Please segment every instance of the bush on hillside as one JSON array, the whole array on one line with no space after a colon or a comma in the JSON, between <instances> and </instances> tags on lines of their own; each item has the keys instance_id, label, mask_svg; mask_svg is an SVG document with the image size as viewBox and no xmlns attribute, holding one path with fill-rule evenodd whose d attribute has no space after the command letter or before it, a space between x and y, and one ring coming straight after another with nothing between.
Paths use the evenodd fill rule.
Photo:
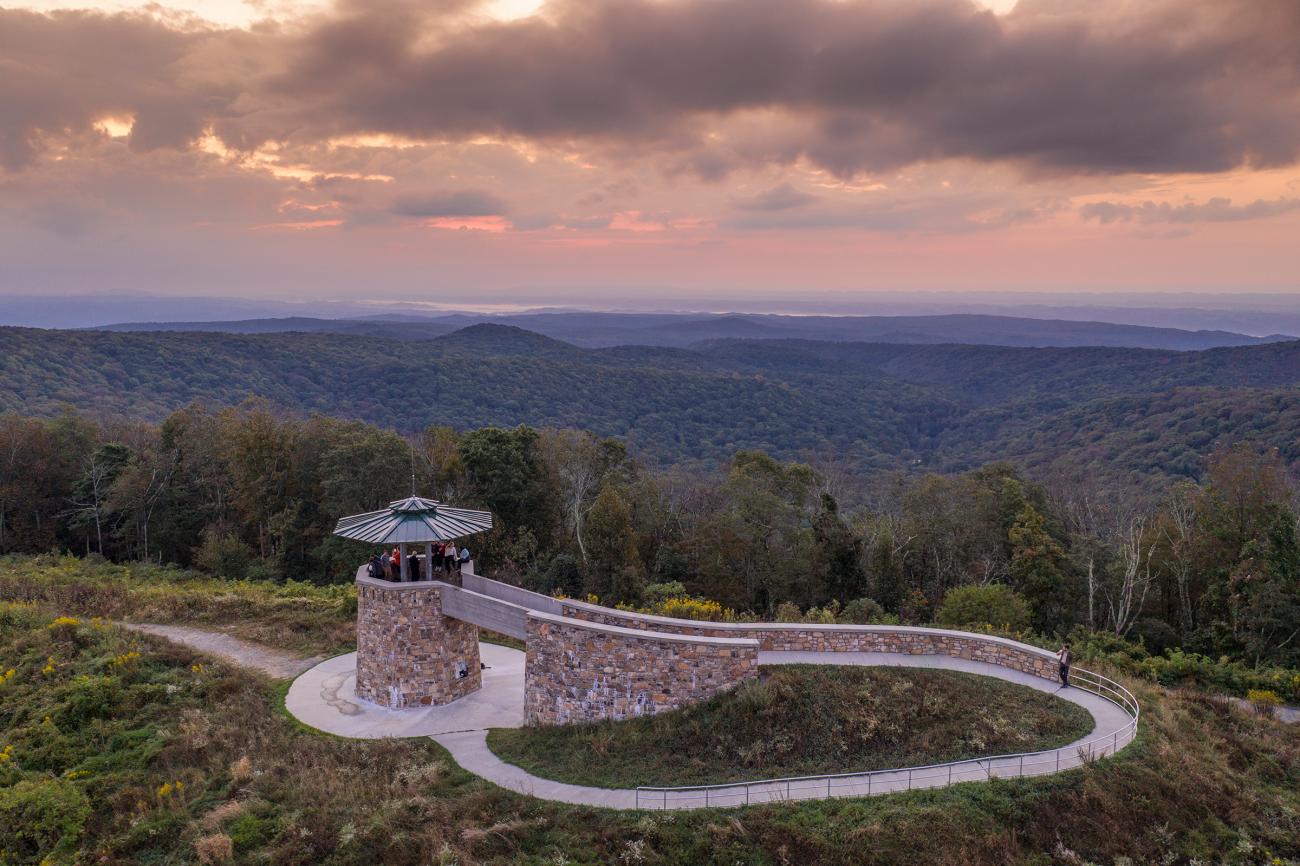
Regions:
<instances>
[{"instance_id":1,"label":"bush on hillside","mask_svg":"<svg viewBox=\"0 0 1300 866\"><path fill-rule=\"evenodd\" d=\"M1008 631L1019 631L1028 627L1030 622L1030 611L1026 601L1010 588L1002 584L989 584L960 587L949 591L945 596L935 616L936 624L949 627L961 627L986 624L996 626Z\"/></svg>"},{"instance_id":2,"label":"bush on hillside","mask_svg":"<svg viewBox=\"0 0 1300 866\"><path fill-rule=\"evenodd\" d=\"M195 564L201 570L219 577L235 580L241 580L247 577L255 556L253 550L231 533L213 533L208 535L195 554Z\"/></svg>"}]
</instances>

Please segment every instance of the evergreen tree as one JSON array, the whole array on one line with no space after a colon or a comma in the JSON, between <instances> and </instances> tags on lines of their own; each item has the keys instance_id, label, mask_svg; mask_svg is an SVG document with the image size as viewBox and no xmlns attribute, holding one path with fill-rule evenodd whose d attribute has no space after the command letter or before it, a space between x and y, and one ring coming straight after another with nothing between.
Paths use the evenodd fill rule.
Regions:
<instances>
[{"instance_id":1,"label":"evergreen tree","mask_svg":"<svg viewBox=\"0 0 1300 866\"><path fill-rule=\"evenodd\" d=\"M815 550L825 589L822 597L813 601L822 604L834 598L842 603L867 595L866 573L862 561L862 540L841 517L837 501L828 493L822 493L822 508L813 521Z\"/></svg>"},{"instance_id":2,"label":"evergreen tree","mask_svg":"<svg viewBox=\"0 0 1300 866\"><path fill-rule=\"evenodd\" d=\"M1010 571L1013 584L1017 591L1031 606L1033 628L1045 633L1067 630L1072 620L1072 608L1065 584L1065 551L1047 531L1045 518L1033 505L1026 503L1007 532L1012 551Z\"/></svg>"},{"instance_id":3,"label":"evergreen tree","mask_svg":"<svg viewBox=\"0 0 1300 866\"><path fill-rule=\"evenodd\" d=\"M645 569L637 551L630 512L627 504L615 489L606 486L597 497L588 515L586 528L587 536L586 591L598 595L604 603L632 602L638 601L646 581Z\"/></svg>"}]
</instances>

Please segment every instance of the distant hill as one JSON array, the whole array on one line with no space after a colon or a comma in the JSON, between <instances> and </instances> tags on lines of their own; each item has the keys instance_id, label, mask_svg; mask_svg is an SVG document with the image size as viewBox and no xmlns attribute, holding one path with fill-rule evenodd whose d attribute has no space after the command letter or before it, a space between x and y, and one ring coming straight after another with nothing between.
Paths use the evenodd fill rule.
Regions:
<instances>
[{"instance_id":1,"label":"distant hill","mask_svg":"<svg viewBox=\"0 0 1300 866\"><path fill-rule=\"evenodd\" d=\"M162 323L140 322L109 325L98 329L121 332L209 332L239 334L287 333L328 333L381 336L399 339L431 339L457 330L458 326L428 319L399 322L301 317L285 317L220 321L168 322Z\"/></svg>"},{"instance_id":2,"label":"distant hill","mask_svg":"<svg viewBox=\"0 0 1300 866\"><path fill-rule=\"evenodd\" d=\"M815 454L849 459L863 469L958 470L1003 457L1053 473L1106 475L1130 481L1196 473L1202 457L1220 443L1239 438L1277 446L1292 464L1300 467L1300 342L1186 351L1092 347L1056 348L860 343L773 339L712 341L690 348L630 346L589 350L511 326L478 324L431 339L386 339L376 334L51 331L0 327L0 410L51 416L67 409L156 420L194 400L221 407L260 396L285 411L354 417L407 432L440 423L462 428L524 424L580 427L625 438L634 451L654 463L726 461L739 448L760 448L787 459Z\"/></svg>"},{"instance_id":3,"label":"distant hill","mask_svg":"<svg viewBox=\"0 0 1300 866\"><path fill-rule=\"evenodd\" d=\"M460 314L429 318L317 319L300 317L212 322L128 323L105 326L104 331L218 331L228 333L318 332L390 336L396 339L429 339L473 324L491 324L521 328L588 348L636 345L686 348L700 342L724 339L798 339L827 341L920 344L948 343L1030 347L1101 346L1170 349L1187 351L1229 346L1257 345L1288 339L1284 337L1256 337L1224 331L1204 330L1197 331L1091 321L1055 320L972 314L920 316L805 316L738 314L636 314L571 312L491 316Z\"/></svg>"}]
</instances>

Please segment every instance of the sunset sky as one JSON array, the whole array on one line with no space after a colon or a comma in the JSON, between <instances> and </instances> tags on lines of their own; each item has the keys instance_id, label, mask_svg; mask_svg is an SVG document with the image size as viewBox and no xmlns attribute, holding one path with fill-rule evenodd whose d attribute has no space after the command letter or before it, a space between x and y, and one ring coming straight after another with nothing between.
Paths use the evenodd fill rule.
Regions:
<instances>
[{"instance_id":1,"label":"sunset sky","mask_svg":"<svg viewBox=\"0 0 1300 866\"><path fill-rule=\"evenodd\" d=\"M814 298L886 291L1091 291L1300 292L1300 4L1293 0L679 0L443 0L322 3L197 1L169 4L29 2L0 6L0 293L130 292L291 299L416 299L458 304L522 302L615 306L654 301L688 309L697 298Z\"/></svg>"}]
</instances>

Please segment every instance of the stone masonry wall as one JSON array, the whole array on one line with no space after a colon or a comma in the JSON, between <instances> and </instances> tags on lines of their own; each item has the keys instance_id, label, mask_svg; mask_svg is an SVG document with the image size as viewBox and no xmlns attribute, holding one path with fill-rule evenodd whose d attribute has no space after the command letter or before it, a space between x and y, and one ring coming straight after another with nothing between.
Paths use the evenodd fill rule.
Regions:
<instances>
[{"instance_id":1,"label":"stone masonry wall","mask_svg":"<svg viewBox=\"0 0 1300 866\"><path fill-rule=\"evenodd\" d=\"M755 623L723 624L640 616L593 605L566 603L563 609L564 616L615 626L666 633L719 637L746 637L758 640L763 651L877 652L944 655L995 664L1050 679L1057 678L1057 666L1053 655L996 637L936 629L884 626L870 626Z\"/></svg>"},{"instance_id":2,"label":"stone masonry wall","mask_svg":"<svg viewBox=\"0 0 1300 866\"><path fill-rule=\"evenodd\" d=\"M358 576L358 641L356 683L356 696L388 708L401 708L444 704L481 688L481 676L477 626L444 616L437 583L391 583ZM457 677L457 662L464 662L466 677Z\"/></svg>"},{"instance_id":3,"label":"stone masonry wall","mask_svg":"<svg viewBox=\"0 0 1300 866\"><path fill-rule=\"evenodd\" d=\"M525 721L528 725L577 723L649 715L695 703L737 685L758 674L757 643L751 640L692 638L654 634L639 635L633 630L604 626L592 626L548 614L531 612L528 617L525 705Z\"/></svg>"}]
</instances>

